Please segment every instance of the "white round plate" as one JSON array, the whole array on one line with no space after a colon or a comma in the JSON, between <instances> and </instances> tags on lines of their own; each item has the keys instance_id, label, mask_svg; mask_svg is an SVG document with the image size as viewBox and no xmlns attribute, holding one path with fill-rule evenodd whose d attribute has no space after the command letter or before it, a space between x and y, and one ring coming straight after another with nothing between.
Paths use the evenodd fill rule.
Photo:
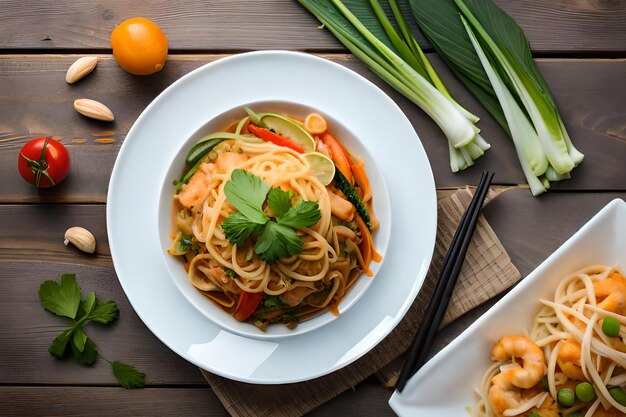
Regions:
<instances>
[{"instance_id":1,"label":"white round plate","mask_svg":"<svg viewBox=\"0 0 626 417\"><path fill-rule=\"evenodd\" d=\"M395 327L405 314L421 287L431 259L436 233L436 195L433 177L425 152L411 124L396 104L377 87L359 75L338 64L307 54L283 51L260 51L224 58L197 69L178 80L157 97L139 117L129 132L120 150L110 181L107 208L107 224L110 250L118 278L132 306L149 329L164 343L183 358L208 371L228 378L249 383L272 384L300 382L324 375L348 365L369 351ZM391 225L385 258L367 291L348 311L323 326L293 337L262 339L244 336L227 331L210 320L188 301L177 288L167 267L159 231L159 211L162 198L161 192L174 157L196 132L208 122L226 111L246 104L271 101L297 103L329 115L352 134L374 159L387 185Z\"/></svg>"}]
</instances>

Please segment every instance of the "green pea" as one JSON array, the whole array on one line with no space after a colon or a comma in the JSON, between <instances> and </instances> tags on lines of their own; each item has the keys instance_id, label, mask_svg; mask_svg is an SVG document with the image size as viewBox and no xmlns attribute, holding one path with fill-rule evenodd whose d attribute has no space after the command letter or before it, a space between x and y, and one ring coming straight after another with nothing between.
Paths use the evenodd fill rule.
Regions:
<instances>
[{"instance_id":1,"label":"green pea","mask_svg":"<svg viewBox=\"0 0 626 417\"><path fill-rule=\"evenodd\" d=\"M626 391L622 388L618 387L614 387L608 390L613 399L616 401L621 405L626 406Z\"/></svg>"},{"instance_id":2,"label":"green pea","mask_svg":"<svg viewBox=\"0 0 626 417\"><path fill-rule=\"evenodd\" d=\"M557 392L557 399L560 405L564 407L570 407L574 405L575 401L575 394L573 390L569 388L563 388Z\"/></svg>"},{"instance_id":3,"label":"green pea","mask_svg":"<svg viewBox=\"0 0 626 417\"><path fill-rule=\"evenodd\" d=\"M580 401L584 402L588 402L593 401L596 397L596 393L594 387L588 382L582 382L577 384L575 388L575 392L576 396Z\"/></svg>"},{"instance_id":4,"label":"green pea","mask_svg":"<svg viewBox=\"0 0 626 417\"><path fill-rule=\"evenodd\" d=\"M610 337L615 337L619 336L620 328L620 322L616 319L608 316L603 319L602 325L602 329L605 334Z\"/></svg>"}]
</instances>

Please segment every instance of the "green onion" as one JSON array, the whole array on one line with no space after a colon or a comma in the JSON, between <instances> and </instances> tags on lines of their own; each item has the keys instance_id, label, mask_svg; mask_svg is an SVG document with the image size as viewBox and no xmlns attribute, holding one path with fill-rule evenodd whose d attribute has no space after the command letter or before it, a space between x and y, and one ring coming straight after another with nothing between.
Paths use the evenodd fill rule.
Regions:
<instances>
[{"instance_id":1,"label":"green onion","mask_svg":"<svg viewBox=\"0 0 626 417\"><path fill-rule=\"evenodd\" d=\"M512 139L525 175L534 196L546 191L550 186L549 181L559 181L570 177L570 171L581 162L584 156L573 146L548 87L535 64L526 38L522 30L513 19L489 0L410 0L412 12L419 26L439 54L468 89L494 117Z\"/></svg>"},{"instance_id":2,"label":"green onion","mask_svg":"<svg viewBox=\"0 0 626 417\"><path fill-rule=\"evenodd\" d=\"M478 134L479 130L474 124L478 118L460 106L450 95L412 36L395 0L389 1L396 21L402 35L398 34L377 0L371 0L369 5L364 1L336 0L298 0L304 7L317 17L320 22L359 59L395 89L417 105L434 120L448 138L451 168L454 172L464 169L473 164L474 160L483 154L491 146Z\"/></svg>"}]
</instances>

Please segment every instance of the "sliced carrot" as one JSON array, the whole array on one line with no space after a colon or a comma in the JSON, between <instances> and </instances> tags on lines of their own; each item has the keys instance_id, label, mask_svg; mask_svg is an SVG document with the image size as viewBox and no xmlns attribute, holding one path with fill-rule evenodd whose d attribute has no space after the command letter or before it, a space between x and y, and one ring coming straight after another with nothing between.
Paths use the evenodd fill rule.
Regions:
<instances>
[{"instance_id":1,"label":"sliced carrot","mask_svg":"<svg viewBox=\"0 0 626 417\"><path fill-rule=\"evenodd\" d=\"M356 182L361 189L362 193L361 199L365 203L372 198L372 192L370 184L369 179L365 170L364 163L362 158L355 162L353 162L349 157L350 167L353 175Z\"/></svg>"},{"instance_id":2,"label":"sliced carrot","mask_svg":"<svg viewBox=\"0 0 626 417\"><path fill-rule=\"evenodd\" d=\"M320 115L316 113L312 113L307 115L304 121L304 127L312 134L321 134L327 131L327 123L325 119Z\"/></svg>"},{"instance_id":3,"label":"sliced carrot","mask_svg":"<svg viewBox=\"0 0 626 417\"><path fill-rule=\"evenodd\" d=\"M344 151L341 145L333 135L327 132L321 136L321 140L327 145L329 149L331 154L331 158L335 164L336 168L340 170L343 175L352 183L352 173L350 167L349 157Z\"/></svg>"}]
</instances>

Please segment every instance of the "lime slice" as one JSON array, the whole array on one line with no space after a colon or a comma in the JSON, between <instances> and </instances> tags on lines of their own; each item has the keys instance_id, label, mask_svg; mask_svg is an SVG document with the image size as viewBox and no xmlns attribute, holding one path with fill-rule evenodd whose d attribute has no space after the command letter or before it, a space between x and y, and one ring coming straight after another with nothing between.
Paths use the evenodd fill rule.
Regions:
<instances>
[{"instance_id":1,"label":"lime slice","mask_svg":"<svg viewBox=\"0 0 626 417\"><path fill-rule=\"evenodd\" d=\"M332 160L325 155L321 153L317 152L309 152L311 153L306 153L302 156L307 160L317 177L324 186L327 186L333 180L335 173L335 166Z\"/></svg>"},{"instance_id":2,"label":"lime slice","mask_svg":"<svg viewBox=\"0 0 626 417\"><path fill-rule=\"evenodd\" d=\"M315 151L315 141L311 135L301 126L296 123L296 122L285 116L273 113L264 113L259 115L262 123L266 128L274 130L278 134L290 140L303 149L305 153Z\"/></svg>"}]
</instances>

